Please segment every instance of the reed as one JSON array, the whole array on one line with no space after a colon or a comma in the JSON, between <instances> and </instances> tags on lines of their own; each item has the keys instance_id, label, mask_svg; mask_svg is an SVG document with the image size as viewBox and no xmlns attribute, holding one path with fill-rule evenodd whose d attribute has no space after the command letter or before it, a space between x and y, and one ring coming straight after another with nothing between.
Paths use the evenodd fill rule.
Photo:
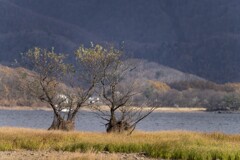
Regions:
<instances>
[{"instance_id":1,"label":"reed","mask_svg":"<svg viewBox=\"0 0 240 160\"><path fill-rule=\"evenodd\" d=\"M223 160L236 160L240 159L240 135L228 135L221 133L205 133L181 131L144 132L136 131L130 136L123 134L111 134L95 132L72 132L52 131L18 128L9 128L5 127L0 129L0 151L23 150L34 150L40 151L45 150L79 152L87 152L91 151L96 152L101 152L106 151L112 153L144 153L147 157L170 159L204 160L214 160L218 159Z\"/></svg>"}]
</instances>

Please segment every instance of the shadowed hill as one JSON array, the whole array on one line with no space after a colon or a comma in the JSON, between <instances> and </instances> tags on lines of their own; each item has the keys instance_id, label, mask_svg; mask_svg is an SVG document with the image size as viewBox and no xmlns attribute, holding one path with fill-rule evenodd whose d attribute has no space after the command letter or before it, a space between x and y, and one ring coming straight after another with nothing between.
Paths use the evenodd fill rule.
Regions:
<instances>
[{"instance_id":1,"label":"shadowed hill","mask_svg":"<svg viewBox=\"0 0 240 160\"><path fill-rule=\"evenodd\" d=\"M25 77L27 73L28 75L35 74L29 70L20 67L16 68L7 67L7 66L0 65L0 105L10 106L14 106L18 105L23 106L27 106L36 105L35 102L37 102L36 98L29 94L28 91L24 90L24 86L26 86L26 81ZM146 61L142 61L134 59L134 63L139 63L136 70L132 71L127 77L126 75L126 81L131 81L129 80L134 79L141 83L142 90L144 90L149 80L161 81L167 83L177 82L180 81L204 80L196 76L191 75L163 66L159 65L156 63L151 63ZM66 86L62 84L61 87L66 88ZM161 76L158 75L161 74Z\"/></svg>"},{"instance_id":2,"label":"shadowed hill","mask_svg":"<svg viewBox=\"0 0 240 160\"><path fill-rule=\"evenodd\" d=\"M128 87L128 84L136 85L136 92L142 93L134 97L133 104L137 106L146 103L146 98L152 98L157 97L159 106L168 106L191 107L205 107L209 110L239 110L240 99L239 98L239 90L240 86L239 83L218 84L193 75L184 73L174 69L151 62L135 59L130 59L131 64L137 64L135 69L125 76L123 80L122 87ZM28 91L24 89L26 85L26 74L37 74L21 67L17 68L12 68L0 65L0 106L29 106L36 107L45 106L47 105L40 102ZM59 92L71 89L62 83L61 82Z\"/></svg>"},{"instance_id":3,"label":"shadowed hill","mask_svg":"<svg viewBox=\"0 0 240 160\"><path fill-rule=\"evenodd\" d=\"M218 82L240 81L240 55L238 54L240 50L240 17L236 15L240 14L240 4L239 0L203 0L199 1L185 0L178 1L174 0L141 0L135 1L123 0L119 1L105 0L104 1L98 0L50 0L0 0L0 57L2 62L11 61L15 58L18 58L18 54L25 51L31 47L36 46L49 48L53 46L60 52L70 52L74 49L81 43L87 44L91 41L100 43L105 42L112 42L118 44L125 40L125 48L128 54L136 58L142 58L175 68L182 71L194 74L207 79Z\"/></svg>"},{"instance_id":4,"label":"shadowed hill","mask_svg":"<svg viewBox=\"0 0 240 160\"><path fill-rule=\"evenodd\" d=\"M1 65L0 66L0 98L0 105L3 106L25 106L30 105L32 104L34 100L27 92L23 90L23 85L26 83L23 78L21 73L31 73L31 72L23 68L12 68Z\"/></svg>"},{"instance_id":5,"label":"shadowed hill","mask_svg":"<svg viewBox=\"0 0 240 160\"><path fill-rule=\"evenodd\" d=\"M12 61L19 56L19 53L27 51L30 48L34 46L38 46L47 48L54 47L59 51L64 52L68 52L79 46L79 44L90 42L93 39L97 40L98 38L84 30L75 25L66 23L56 19L47 16L41 15L28 9L23 8L4 0L0 0L0 46L1 50L0 53L1 61Z\"/></svg>"}]
</instances>

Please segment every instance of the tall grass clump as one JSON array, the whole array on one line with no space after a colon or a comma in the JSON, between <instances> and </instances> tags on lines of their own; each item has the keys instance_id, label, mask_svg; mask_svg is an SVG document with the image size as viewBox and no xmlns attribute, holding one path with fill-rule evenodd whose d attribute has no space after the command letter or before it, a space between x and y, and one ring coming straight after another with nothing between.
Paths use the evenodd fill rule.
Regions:
<instances>
[{"instance_id":1,"label":"tall grass clump","mask_svg":"<svg viewBox=\"0 0 240 160\"><path fill-rule=\"evenodd\" d=\"M175 159L198 160L240 160L240 135L228 135L220 133L203 133L180 131L147 132L135 132L131 135L119 134L95 133L91 132L73 132L51 131L16 128L0 128L0 151L23 150L52 150L59 151L82 152L90 152L88 151L101 152L106 151L112 153L141 153L153 158Z\"/></svg>"}]
</instances>

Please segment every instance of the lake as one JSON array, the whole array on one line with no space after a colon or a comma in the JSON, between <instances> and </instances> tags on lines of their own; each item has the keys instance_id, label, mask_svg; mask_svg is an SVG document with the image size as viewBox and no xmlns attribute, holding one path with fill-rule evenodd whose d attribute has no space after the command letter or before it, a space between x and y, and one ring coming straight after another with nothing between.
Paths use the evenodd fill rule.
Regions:
<instances>
[{"instance_id":1,"label":"lake","mask_svg":"<svg viewBox=\"0 0 240 160\"><path fill-rule=\"evenodd\" d=\"M140 130L149 131L175 130L187 130L192 131L211 132L215 131L227 133L240 133L240 113L221 113L221 114L214 112L155 112L145 119L139 123L136 129ZM53 116L53 112L49 111L39 110L27 110L29 111L21 110L0 110L0 126L24 127L31 128L36 128L47 129L51 124ZM105 127L102 120L95 115L94 112L85 111L81 111L78 115L76 121L76 130L89 131L105 131Z\"/></svg>"}]
</instances>

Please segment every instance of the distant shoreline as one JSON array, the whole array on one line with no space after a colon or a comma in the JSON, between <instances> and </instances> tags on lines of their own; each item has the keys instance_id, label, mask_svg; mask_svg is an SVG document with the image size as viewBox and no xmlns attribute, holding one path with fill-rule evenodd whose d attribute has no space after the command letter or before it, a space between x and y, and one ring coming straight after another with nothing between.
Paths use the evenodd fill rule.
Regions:
<instances>
[{"instance_id":1,"label":"distant shoreline","mask_svg":"<svg viewBox=\"0 0 240 160\"><path fill-rule=\"evenodd\" d=\"M197 108L189 107L185 107L179 108L181 107L175 108L177 107L159 107L154 110L154 112L202 112L206 111L206 108L196 107ZM11 106L13 107L0 106L0 110L37 110L52 111L52 109L48 107L44 106L45 107L36 107L20 106ZM92 109L84 107L84 108L80 109L82 110L87 111L93 111ZM102 106L103 111L104 110L107 110L107 106ZM146 111L152 108L149 107L145 107L147 108L142 109Z\"/></svg>"},{"instance_id":2,"label":"distant shoreline","mask_svg":"<svg viewBox=\"0 0 240 160\"><path fill-rule=\"evenodd\" d=\"M206 108L202 108L198 107L197 108L189 107L184 107L182 108L178 107L180 108L172 107L161 107L156 109L155 108L155 112L201 112L206 111Z\"/></svg>"}]
</instances>

